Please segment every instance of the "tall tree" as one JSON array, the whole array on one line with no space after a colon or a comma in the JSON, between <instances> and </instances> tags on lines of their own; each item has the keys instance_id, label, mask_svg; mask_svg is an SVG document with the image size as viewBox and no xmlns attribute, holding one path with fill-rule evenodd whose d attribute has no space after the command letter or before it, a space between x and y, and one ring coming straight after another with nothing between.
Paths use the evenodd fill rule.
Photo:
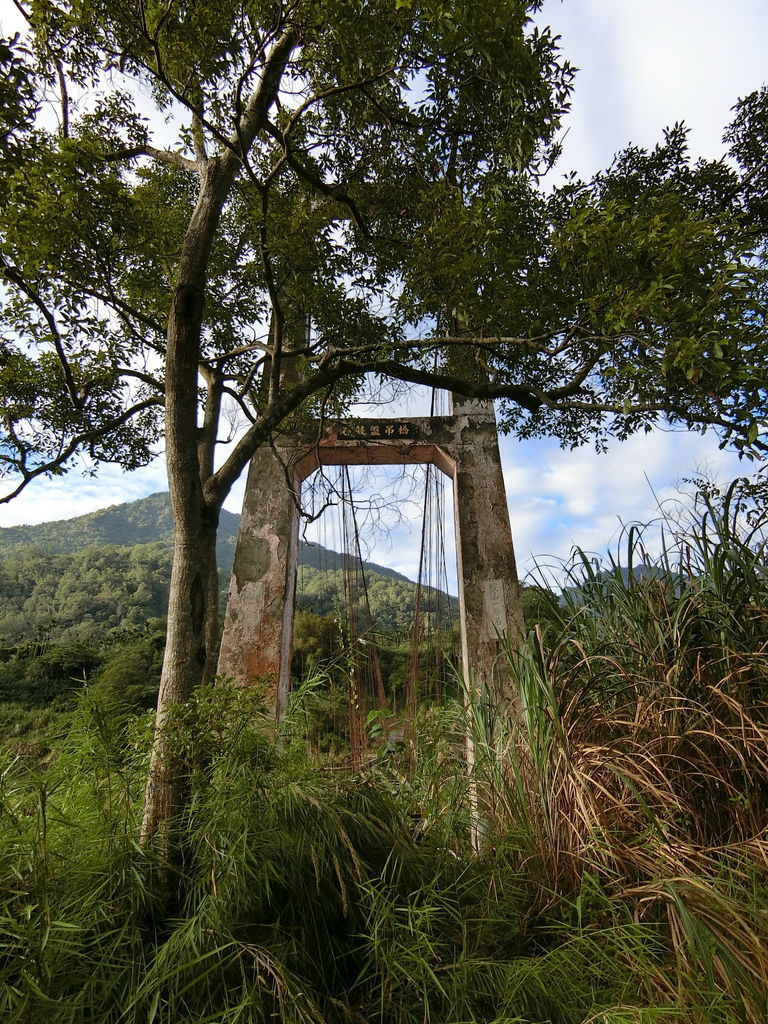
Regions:
<instances>
[{"instance_id":1,"label":"tall tree","mask_svg":"<svg viewBox=\"0 0 768 1024\"><path fill-rule=\"evenodd\" d=\"M5 330L0 377L5 429L0 461L16 493L37 476L64 471L80 453L133 466L149 460L162 418L176 537L166 652L144 826L147 837L171 819L180 792L164 721L209 668L215 622L215 535L222 502L256 448L292 417L345 408L372 373L502 399L502 426L524 437L554 431L568 444L649 427L660 415L695 426L714 425L747 447L761 444L756 428L763 414L761 267L750 256L755 220L743 204L740 171L720 164L689 165L680 129L652 154L630 149L606 174L544 193L536 185L558 154L555 137L573 77L551 34L531 25L536 0L373 0L296 0L292 3L113 0L32 0L25 6L34 57L8 47L16 74L33 64L40 94L22 105L13 126L14 158L4 164L0 186L6 207L0 250ZM227 401L248 423L223 459L216 456ZM54 96L55 126L43 101Z\"/></svg>"},{"instance_id":2,"label":"tall tree","mask_svg":"<svg viewBox=\"0 0 768 1024\"><path fill-rule=\"evenodd\" d=\"M333 386L396 358L406 377L419 375L401 345L403 318L391 298L416 221L393 203L423 204L446 177L468 192L489 166L524 168L545 156L569 87L570 69L558 63L551 34L530 31L527 2L472 5L394 0L224 4L81 3L65 7L43 0L26 7L39 73L58 97L58 131L34 125L6 183L14 214L3 239L2 269L7 288L6 321L19 336L8 344L6 465L20 477L16 490L40 474L60 471L83 448L96 460L115 458L132 465L148 458L158 411L164 405L165 445L176 535L167 645L144 830L147 836L171 816L176 795L173 761L164 739L165 715L202 676L211 649L215 585L214 544L220 504L257 445L314 394L341 401L355 393L355 385ZM184 121L177 148L155 145L155 125L137 114L137 90L149 88L157 109ZM215 450L224 395L237 402L251 425L217 469ZM44 443L36 437L40 422L48 427Z\"/></svg>"}]
</instances>

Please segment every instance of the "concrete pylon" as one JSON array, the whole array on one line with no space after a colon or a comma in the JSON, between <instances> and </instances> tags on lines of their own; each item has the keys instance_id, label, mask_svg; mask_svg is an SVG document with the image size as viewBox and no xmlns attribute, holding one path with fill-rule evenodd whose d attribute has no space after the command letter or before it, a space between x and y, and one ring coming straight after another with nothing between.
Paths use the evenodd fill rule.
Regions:
<instances>
[{"instance_id":1,"label":"concrete pylon","mask_svg":"<svg viewBox=\"0 0 768 1024\"><path fill-rule=\"evenodd\" d=\"M492 402L454 397L451 416L384 420L359 419L317 426L313 437L258 450L249 470L221 646L219 673L231 678L237 686L267 683L278 717L285 709L290 683L291 638L298 555L298 505L302 481L321 465L398 464L431 463L453 479L463 670L467 685L477 691L488 690L499 704L512 700L501 644L523 635L522 610Z\"/></svg>"},{"instance_id":2,"label":"concrete pylon","mask_svg":"<svg viewBox=\"0 0 768 1024\"><path fill-rule=\"evenodd\" d=\"M269 703L275 706L279 717L285 709L290 680L291 645L296 581L298 563L300 482L294 482L290 458L285 462L274 447L263 446L255 454L250 463L230 584L218 665L218 674L232 679L236 685L265 685Z\"/></svg>"},{"instance_id":3,"label":"concrete pylon","mask_svg":"<svg viewBox=\"0 0 768 1024\"><path fill-rule=\"evenodd\" d=\"M478 692L484 690L493 695L496 701L506 704L515 698L509 686L509 674L502 648L504 641L513 641L525 635L522 604L500 455L494 406L491 400L478 400L452 395L452 408L456 437L453 448L455 462L454 485L454 507L462 639L462 665L465 684Z\"/></svg>"}]
</instances>

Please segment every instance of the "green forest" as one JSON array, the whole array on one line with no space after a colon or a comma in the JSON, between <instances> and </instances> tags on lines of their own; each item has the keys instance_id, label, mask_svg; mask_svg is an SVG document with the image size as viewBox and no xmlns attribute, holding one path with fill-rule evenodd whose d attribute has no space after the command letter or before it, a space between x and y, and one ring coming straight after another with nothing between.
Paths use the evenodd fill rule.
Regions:
<instances>
[{"instance_id":1,"label":"green forest","mask_svg":"<svg viewBox=\"0 0 768 1024\"><path fill-rule=\"evenodd\" d=\"M172 554L172 525L167 493L156 495L65 521L0 530L0 701L17 706L17 720L23 708L50 707L53 701L65 705L79 687L88 682L119 699L149 707L155 704L162 660ZM298 579L295 666L298 678L310 664L335 659L344 647L340 633L329 642L329 620L344 614L343 567L349 558L318 545L301 542ZM363 561L371 623L381 642L406 659L417 585L387 567ZM220 542L220 612L224 610L240 516L227 513L224 526L232 532ZM458 617L457 599L441 594L439 602L448 626ZM422 599L427 609L436 597L427 592Z\"/></svg>"}]
</instances>

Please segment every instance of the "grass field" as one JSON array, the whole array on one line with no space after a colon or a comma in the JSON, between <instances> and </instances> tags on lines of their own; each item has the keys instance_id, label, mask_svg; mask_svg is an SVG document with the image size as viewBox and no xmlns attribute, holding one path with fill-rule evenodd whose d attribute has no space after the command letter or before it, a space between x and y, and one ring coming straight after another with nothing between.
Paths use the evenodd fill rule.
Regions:
<instances>
[{"instance_id":1,"label":"grass field","mask_svg":"<svg viewBox=\"0 0 768 1024\"><path fill-rule=\"evenodd\" d=\"M188 767L188 812L179 824L182 850L169 900L166 867L136 841L151 722L87 694L44 770L8 765L0 784L0 1020L11 1022L166 1024L286 1021L412 1024L633 1024L680 1021L696 1024L764 1023L768 1010L768 671L765 664L768 612L762 515L738 489L698 496L694 518L667 524L665 551L650 565L639 530L628 531L622 551L598 571L586 557L576 560L567 589L522 646L507 654L520 705L504 714L483 695L420 709L411 745L353 770L326 763L307 748L302 700L322 693L321 680L311 681L278 731L263 713L254 694L220 689L200 691L173 726ZM468 732L476 755L470 772L464 753Z\"/></svg>"}]
</instances>

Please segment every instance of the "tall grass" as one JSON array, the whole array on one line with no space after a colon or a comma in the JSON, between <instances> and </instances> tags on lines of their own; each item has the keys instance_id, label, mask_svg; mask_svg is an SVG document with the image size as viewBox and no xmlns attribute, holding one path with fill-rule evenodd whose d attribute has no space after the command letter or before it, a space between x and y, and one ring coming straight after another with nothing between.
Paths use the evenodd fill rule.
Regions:
<instances>
[{"instance_id":1,"label":"tall grass","mask_svg":"<svg viewBox=\"0 0 768 1024\"><path fill-rule=\"evenodd\" d=\"M491 744L477 736L489 815L499 837L517 822L520 855L542 880L542 908L583 900L585 880L599 887L606 914L618 905L632 906L636 921L656 924L668 945L669 957L657 967L654 984L659 994L673 994L691 1016L723 1013L723 1019L766 1020L768 984L768 666L766 662L768 595L765 567L765 515L744 516L735 485L720 497L698 494L699 515L682 530L679 522L665 523L663 551L651 561L638 528L626 531L623 549L600 568L578 550L562 600L522 648L508 653L520 700L519 714L504 723Z\"/></svg>"},{"instance_id":2,"label":"tall grass","mask_svg":"<svg viewBox=\"0 0 768 1024\"><path fill-rule=\"evenodd\" d=\"M628 532L624 552L600 571L581 557L563 601L508 659L520 695L519 714L501 719L485 701L421 707L415 729L415 750L385 751L355 771L306 741L323 698L320 680L298 695L285 722L276 729L254 694L222 688L200 691L173 723L174 742L187 763L189 795L173 902L161 883L168 868L135 842L151 723L86 693L55 761L37 775L25 764L9 765L0 779L0 1020L11 1022L177 1024L274 1021L405 1024L632 1024L675 1021L714 1024L764 1021L768 975L768 894L766 890L767 693L764 660L766 593L760 533L745 531L728 495L719 506L711 496L694 531L672 533L651 574L638 530ZM482 847L475 849L469 791L477 794L482 819ZM462 754L466 729L473 729L476 762L470 774ZM643 561L643 578L620 567Z\"/></svg>"}]
</instances>

